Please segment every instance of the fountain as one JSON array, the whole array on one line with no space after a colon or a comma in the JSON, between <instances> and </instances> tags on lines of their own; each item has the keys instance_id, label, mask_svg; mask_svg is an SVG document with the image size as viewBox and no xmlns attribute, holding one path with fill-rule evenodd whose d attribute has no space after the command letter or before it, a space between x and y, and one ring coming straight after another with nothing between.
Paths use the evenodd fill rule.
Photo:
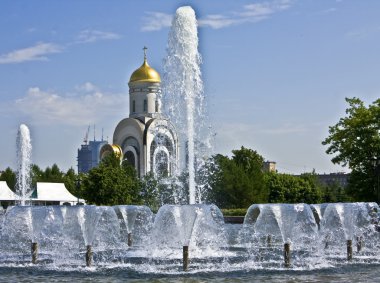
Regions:
<instances>
[{"instance_id":1,"label":"fountain","mask_svg":"<svg viewBox=\"0 0 380 283\"><path fill-rule=\"evenodd\" d=\"M28 127L24 124L21 124L17 135L17 168L17 194L20 198L20 204L25 206L25 200L26 196L30 189L30 180L31 158L31 152L32 150L30 134Z\"/></svg>"},{"instance_id":2,"label":"fountain","mask_svg":"<svg viewBox=\"0 0 380 283\"><path fill-rule=\"evenodd\" d=\"M253 204L247 211L243 224L225 224L222 212L214 205L199 204L177 205L162 205L155 216L147 206L129 205L118 205L113 207L88 205L78 206L25 206L23 201L20 206L9 207L5 210L0 207L0 268L25 268L32 263L35 268L45 270L76 270L85 266L102 272L119 268L143 278L147 274L166 276L168 274L183 274L180 272L221 274L255 272L262 270L298 270L307 271L342 268L348 264L371 266L380 264L379 206L375 203L280 204ZM19 133L18 144L23 144L26 139L30 145L29 132L24 125ZM23 155L20 168L29 168L25 159L29 155ZM24 173L22 180L26 180L25 170L19 170Z\"/></svg>"},{"instance_id":3,"label":"fountain","mask_svg":"<svg viewBox=\"0 0 380 283\"><path fill-rule=\"evenodd\" d=\"M192 272L230 272L291 269L302 270L315 270L326 268L342 268L347 260L355 264L380 264L380 236L375 223L379 220L378 205L374 203L332 203L327 205L319 229L309 204L266 204L252 205L247 211L243 224L225 224L220 210L215 205L165 205L160 208L155 217L146 206L115 206L111 207L99 206L17 206L8 208L2 218L0 229L0 266L24 266L31 262L44 269L70 269L82 266L92 266L100 270L107 269L115 265L132 271L138 274L149 272L157 274L177 273L180 269ZM352 247L356 244L360 238L360 249L354 252ZM324 245L329 234L328 248ZM31 244L36 248L30 253Z\"/></svg>"},{"instance_id":4,"label":"fountain","mask_svg":"<svg viewBox=\"0 0 380 283\"><path fill-rule=\"evenodd\" d=\"M197 23L194 10L189 6L178 8L172 22L172 26L169 35L167 49L167 55L164 61L163 96L164 104L164 111L169 118L180 132L180 144L182 149L181 156L187 158L187 164L182 164L183 169L187 169L188 173L189 195L189 204L201 203L202 197L201 193L197 193L196 174L197 168L202 159L201 154L202 147L207 147L210 133L204 130L206 126L203 86L200 69L201 57L198 51L198 46Z\"/></svg>"}]
</instances>

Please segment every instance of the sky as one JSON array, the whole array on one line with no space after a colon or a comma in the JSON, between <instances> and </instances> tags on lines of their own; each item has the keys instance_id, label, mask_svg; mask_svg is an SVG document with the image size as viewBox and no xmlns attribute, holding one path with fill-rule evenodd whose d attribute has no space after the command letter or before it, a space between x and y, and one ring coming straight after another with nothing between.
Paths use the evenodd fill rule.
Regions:
<instances>
[{"instance_id":1,"label":"sky","mask_svg":"<svg viewBox=\"0 0 380 283\"><path fill-rule=\"evenodd\" d=\"M30 128L33 148L32 161L43 169L56 163L61 169L77 168L77 150L83 142L88 126L91 125L90 137L98 139L104 138L111 142L114 130L118 122L129 115L127 83L132 72L142 64L144 46L148 47L148 61L161 74L172 16L179 6L191 5L195 11L198 19L199 50L202 56L202 74L210 121L216 132L214 152L227 155L242 146L254 149L267 160L275 161L279 172L297 174L314 170L318 173L349 172L348 168L332 164L321 142L328 136L328 128L345 115L346 104L345 97L359 97L368 104L380 97L380 1L366 0L286 0L240 1L214 0L190 1L77 0L57 1L1 0L0 8L0 170L16 167L16 137L19 125L24 123Z\"/></svg>"}]
</instances>

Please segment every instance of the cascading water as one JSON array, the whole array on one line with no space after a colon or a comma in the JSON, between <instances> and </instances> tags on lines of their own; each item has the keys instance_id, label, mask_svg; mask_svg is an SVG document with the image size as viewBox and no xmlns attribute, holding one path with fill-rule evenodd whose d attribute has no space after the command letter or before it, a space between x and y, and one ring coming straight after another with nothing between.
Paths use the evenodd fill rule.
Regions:
<instances>
[{"instance_id":1,"label":"cascading water","mask_svg":"<svg viewBox=\"0 0 380 283\"><path fill-rule=\"evenodd\" d=\"M174 17L169 35L167 49L167 55L164 61L163 94L163 100L164 112L175 125L179 134L179 140L182 151L180 155L182 160L181 163L183 169L187 169L189 176L188 182L189 186L189 204L201 203L202 197L196 183L198 167L197 163L201 162L202 158L199 154L202 148L209 147L205 151L210 152L209 139L210 133L204 130L208 126L206 125L203 86L200 67L201 61L201 57L198 51L198 46L197 23L194 10L189 6L178 8Z\"/></svg>"},{"instance_id":2,"label":"cascading water","mask_svg":"<svg viewBox=\"0 0 380 283\"><path fill-rule=\"evenodd\" d=\"M30 132L28 128L25 124L21 124L17 136L17 194L20 198L20 205L25 205L25 201L26 195L30 189L30 181L31 157L32 147L31 143Z\"/></svg>"},{"instance_id":3,"label":"cascading water","mask_svg":"<svg viewBox=\"0 0 380 283\"><path fill-rule=\"evenodd\" d=\"M248 210L243 224L225 224L220 210L215 205L166 205L160 208L155 218L149 208L144 206L116 206L112 207L92 206L21 206L9 207L0 222L0 269L5 266L28 266L30 259L30 242L38 243L38 268L57 269L76 268L84 265L84 255L86 246L91 244L94 254L94 265L100 272L105 269L109 273L115 265L117 270L124 269L136 276L136 274L178 274L183 246L189 246L191 271L203 273L214 272L218 274L270 270L283 270L283 243L290 243L292 252L292 269L308 271L346 266L363 265L379 265L379 252L379 206L374 203L355 203L335 204L327 204L325 212L322 216L319 229L310 206L305 204L254 204ZM353 245L358 247L351 264L347 265L345 260L347 236L351 237ZM328 241L326 246L326 235L331 235Z\"/></svg>"}]
</instances>

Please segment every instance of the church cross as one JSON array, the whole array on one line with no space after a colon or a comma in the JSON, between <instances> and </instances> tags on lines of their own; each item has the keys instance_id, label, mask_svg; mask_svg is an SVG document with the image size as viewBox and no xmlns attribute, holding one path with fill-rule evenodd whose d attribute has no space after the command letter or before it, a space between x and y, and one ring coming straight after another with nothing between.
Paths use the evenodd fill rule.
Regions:
<instances>
[{"instance_id":1,"label":"church cross","mask_svg":"<svg viewBox=\"0 0 380 283\"><path fill-rule=\"evenodd\" d=\"M146 50L149 49L145 46L143 47L144 55L144 60L148 59L147 58L146 54Z\"/></svg>"}]
</instances>

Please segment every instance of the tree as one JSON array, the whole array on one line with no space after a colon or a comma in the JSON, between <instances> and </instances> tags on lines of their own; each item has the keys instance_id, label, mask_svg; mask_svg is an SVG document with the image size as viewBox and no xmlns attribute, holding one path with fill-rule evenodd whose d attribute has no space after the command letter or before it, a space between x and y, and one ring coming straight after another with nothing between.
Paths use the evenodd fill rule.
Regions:
<instances>
[{"instance_id":1,"label":"tree","mask_svg":"<svg viewBox=\"0 0 380 283\"><path fill-rule=\"evenodd\" d=\"M321 186L322 196L322 202L329 203L344 202L348 202L352 201L352 197L348 195L345 188L338 183L334 183L330 184Z\"/></svg>"},{"instance_id":2,"label":"tree","mask_svg":"<svg viewBox=\"0 0 380 283\"><path fill-rule=\"evenodd\" d=\"M329 127L329 136L321 143L328 146L326 153L334 155L332 159L333 163L348 167L352 170L348 187L348 192L356 201L379 201L379 185L380 141L380 98L367 107L359 98L345 98L349 106L346 110L346 116L340 119L336 125Z\"/></svg>"},{"instance_id":3,"label":"tree","mask_svg":"<svg viewBox=\"0 0 380 283\"><path fill-rule=\"evenodd\" d=\"M43 173L41 181L46 182L63 182L64 180L64 174L59 168L57 164L52 164L54 165L50 168L51 167L47 167Z\"/></svg>"},{"instance_id":4,"label":"tree","mask_svg":"<svg viewBox=\"0 0 380 283\"><path fill-rule=\"evenodd\" d=\"M273 172L265 173L265 181L267 188L269 192L269 202L272 203L318 203L321 201L322 193L318 184L315 174L311 173L298 176L291 175L287 174L281 174Z\"/></svg>"},{"instance_id":5,"label":"tree","mask_svg":"<svg viewBox=\"0 0 380 283\"><path fill-rule=\"evenodd\" d=\"M16 185L17 179L16 181L16 176L15 171L14 173L10 167L7 167L5 171L0 175L0 180L2 181L6 181L7 184L10 189L15 192Z\"/></svg>"},{"instance_id":6,"label":"tree","mask_svg":"<svg viewBox=\"0 0 380 283\"><path fill-rule=\"evenodd\" d=\"M267 193L263 179L264 175L262 171L263 159L256 151L242 147L241 149L232 151L233 155L232 158L218 154L214 156L208 166L210 171L210 181L209 183L212 189L210 195L211 201L215 202L215 204L222 208L246 208L254 203L267 202Z\"/></svg>"},{"instance_id":7,"label":"tree","mask_svg":"<svg viewBox=\"0 0 380 283\"><path fill-rule=\"evenodd\" d=\"M183 183L179 184L180 180L175 177L162 178L159 176L155 176L152 172L148 172L141 180L140 185L140 196L143 204L149 206L153 211L157 211L162 204L168 204L189 203L183 201L182 196L177 194L184 191Z\"/></svg>"},{"instance_id":8,"label":"tree","mask_svg":"<svg viewBox=\"0 0 380 283\"><path fill-rule=\"evenodd\" d=\"M158 191L159 181L155 178L154 173L150 172L144 176L141 181L141 187L140 194L143 204L149 206L152 210L157 211L160 205L159 198L159 189Z\"/></svg>"},{"instance_id":9,"label":"tree","mask_svg":"<svg viewBox=\"0 0 380 283\"><path fill-rule=\"evenodd\" d=\"M31 185L34 189L36 186L37 182L39 182L43 181L44 175L43 177L44 173L37 164L33 164L31 167L31 173L30 171L31 177Z\"/></svg>"},{"instance_id":10,"label":"tree","mask_svg":"<svg viewBox=\"0 0 380 283\"><path fill-rule=\"evenodd\" d=\"M83 196L88 203L99 205L111 205L134 204L138 204L141 202L139 194L139 181L135 169L126 162L120 165L119 159L113 154L111 154L102 160L98 167L94 167L89 171L88 175L84 176L82 183Z\"/></svg>"},{"instance_id":11,"label":"tree","mask_svg":"<svg viewBox=\"0 0 380 283\"><path fill-rule=\"evenodd\" d=\"M77 185L78 180L78 176L76 174L74 169L72 168L70 168L62 178L66 188L68 189L68 191L78 197L80 197L82 196L77 194L77 190L78 184Z\"/></svg>"}]
</instances>

